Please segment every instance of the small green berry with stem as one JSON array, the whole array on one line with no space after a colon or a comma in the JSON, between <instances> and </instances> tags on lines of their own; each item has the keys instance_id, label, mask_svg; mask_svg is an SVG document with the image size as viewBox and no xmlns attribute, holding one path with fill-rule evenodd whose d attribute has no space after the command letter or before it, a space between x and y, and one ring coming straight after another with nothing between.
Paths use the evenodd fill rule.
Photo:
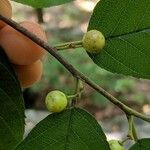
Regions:
<instances>
[{"instance_id":1,"label":"small green berry with stem","mask_svg":"<svg viewBox=\"0 0 150 150\"><path fill-rule=\"evenodd\" d=\"M47 109L51 112L60 112L64 110L65 109L66 109L68 102L67 97L63 92L56 90L54 91L52 91L48 93L46 97L45 102Z\"/></svg>"},{"instance_id":2,"label":"small green berry with stem","mask_svg":"<svg viewBox=\"0 0 150 150\"><path fill-rule=\"evenodd\" d=\"M96 30L91 30L86 33L85 34L83 37L82 41L83 47L87 52L92 53L98 53L104 48L105 44L105 38L104 36L100 31Z\"/></svg>"},{"instance_id":3,"label":"small green berry with stem","mask_svg":"<svg viewBox=\"0 0 150 150\"><path fill-rule=\"evenodd\" d=\"M83 37L81 41L74 41L66 43L60 44L61 45L57 45L53 48L57 48L55 49L59 50L74 49L82 47L89 53L97 53L102 52L100 51L104 48L105 44L105 38L104 36L100 31L96 30L91 30L87 32L86 32Z\"/></svg>"}]
</instances>

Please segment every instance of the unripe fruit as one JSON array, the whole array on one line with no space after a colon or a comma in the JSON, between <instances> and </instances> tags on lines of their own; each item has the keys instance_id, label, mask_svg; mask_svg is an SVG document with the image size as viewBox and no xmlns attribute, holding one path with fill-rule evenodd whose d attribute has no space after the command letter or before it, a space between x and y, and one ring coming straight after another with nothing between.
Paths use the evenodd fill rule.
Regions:
<instances>
[{"instance_id":1,"label":"unripe fruit","mask_svg":"<svg viewBox=\"0 0 150 150\"><path fill-rule=\"evenodd\" d=\"M10 2L7 0L0 0L0 14L5 17L7 18L11 18L12 16L12 8ZM4 27L6 24L2 21L0 19L0 29Z\"/></svg>"},{"instance_id":2,"label":"unripe fruit","mask_svg":"<svg viewBox=\"0 0 150 150\"><path fill-rule=\"evenodd\" d=\"M45 101L47 109L51 112L60 112L64 110L66 108L67 104L67 98L65 94L63 92L55 90L56 91L52 91L49 93L48 94L46 97Z\"/></svg>"},{"instance_id":3,"label":"unripe fruit","mask_svg":"<svg viewBox=\"0 0 150 150\"><path fill-rule=\"evenodd\" d=\"M34 63L30 65L22 66L24 65L15 65L14 68L18 77L19 80L22 87L25 88L32 86L32 85L40 80L42 75L43 69L43 65L41 61L39 60Z\"/></svg>"},{"instance_id":4,"label":"unripe fruit","mask_svg":"<svg viewBox=\"0 0 150 150\"><path fill-rule=\"evenodd\" d=\"M45 52L45 50L29 39L25 36L20 33L11 27L9 26L5 26L0 32L0 44L4 49L11 63L18 65L29 65L36 61L40 59L44 56ZM40 38L45 41L47 41L47 39L45 33L42 29L38 24L26 21L24 22L22 22L21 25L22 26L28 30L33 33Z\"/></svg>"},{"instance_id":5,"label":"unripe fruit","mask_svg":"<svg viewBox=\"0 0 150 150\"><path fill-rule=\"evenodd\" d=\"M110 140L109 143L110 149L113 150L125 150L125 149L121 143L119 141L115 140Z\"/></svg>"},{"instance_id":6,"label":"unripe fruit","mask_svg":"<svg viewBox=\"0 0 150 150\"><path fill-rule=\"evenodd\" d=\"M83 46L87 52L92 53L98 53L104 48L105 44L105 38L102 33L96 30L91 30L86 33L85 34L83 37L83 41L82 39Z\"/></svg>"}]
</instances>

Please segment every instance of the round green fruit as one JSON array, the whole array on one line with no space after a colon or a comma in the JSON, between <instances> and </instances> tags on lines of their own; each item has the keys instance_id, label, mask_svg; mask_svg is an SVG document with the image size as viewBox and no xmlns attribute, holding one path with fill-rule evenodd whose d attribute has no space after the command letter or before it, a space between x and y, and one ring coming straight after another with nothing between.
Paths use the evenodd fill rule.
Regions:
<instances>
[{"instance_id":1,"label":"round green fruit","mask_svg":"<svg viewBox=\"0 0 150 150\"><path fill-rule=\"evenodd\" d=\"M52 91L47 94L45 101L47 109L51 112L60 112L64 110L66 108L67 104L67 98L65 94L63 92L55 90L56 91Z\"/></svg>"},{"instance_id":2,"label":"round green fruit","mask_svg":"<svg viewBox=\"0 0 150 150\"><path fill-rule=\"evenodd\" d=\"M119 141L115 140L111 140L108 142L111 150L125 150L123 146Z\"/></svg>"},{"instance_id":3,"label":"round green fruit","mask_svg":"<svg viewBox=\"0 0 150 150\"><path fill-rule=\"evenodd\" d=\"M85 50L90 53L98 53L104 48L105 44L105 38L104 36L100 31L96 30L91 30L89 31L83 36L82 43Z\"/></svg>"}]
</instances>

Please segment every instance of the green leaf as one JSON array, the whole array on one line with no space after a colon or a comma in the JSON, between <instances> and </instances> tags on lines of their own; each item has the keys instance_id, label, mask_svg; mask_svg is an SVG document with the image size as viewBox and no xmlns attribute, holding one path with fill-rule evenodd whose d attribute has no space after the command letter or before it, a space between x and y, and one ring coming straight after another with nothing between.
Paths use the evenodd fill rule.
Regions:
<instances>
[{"instance_id":1,"label":"green leaf","mask_svg":"<svg viewBox=\"0 0 150 150\"><path fill-rule=\"evenodd\" d=\"M13 134L10 128L3 118L0 116L0 150L11 150L15 145L16 143L17 145L17 142L14 136L13 135ZM2 137L3 135L3 139Z\"/></svg>"},{"instance_id":2,"label":"green leaf","mask_svg":"<svg viewBox=\"0 0 150 150\"><path fill-rule=\"evenodd\" d=\"M150 138L144 138L146 139L141 139L136 142L129 150L150 150Z\"/></svg>"},{"instance_id":3,"label":"green leaf","mask_svg":"<svg viewBox=\"0 0 150 150\"><path fill-rule=\"evenodd\" d=\"M22 140L24 132L24 107L22 94L19 83L11 66L2 48L0 48L0 150L10 150L17 144Z\"/></svg>"},{"instance_id":4,"label":"green leaf","mask_svg":"<svg viewBox=\"0 0 150 150\"><path fill-rule=\"evenodd\" d=\"M37 8L41 8L48 7L52 6L59 5L73 1L74 0L35 0L37 1L33 0L13 0L13 1L24 4Z\"/></svg>"},{"instance_id":5,"label":"green leaf","mask_svg":"<svg viewBox=\"0 0 150 150\"><path fill-rule=\"evenodd\" d=\"M100 126L97 122L90 114L83 110L78 108L73 108L64 111L60 113L55 113L50 115L38 124L30 133L27 137L15 150L34 150L32 149L39 150L70 150L110 150L104 134Z\"/></svg>"},{"instance_id":6,"label":"green leaf","mask_svg":"<svg viewBox=\"0 0 150 150\"><path fill-rule=\"evenodd\" d=\"M96 29L102 32L106 38L106 45L100 54L89 54L93 61L99 66L111 72L121 74L133 76L139 78L145 78L150 79L150 40L150 1L148 0L102 0L98 2L91 17L89 25L88 30Z\"/></svg>"}]
</instances>

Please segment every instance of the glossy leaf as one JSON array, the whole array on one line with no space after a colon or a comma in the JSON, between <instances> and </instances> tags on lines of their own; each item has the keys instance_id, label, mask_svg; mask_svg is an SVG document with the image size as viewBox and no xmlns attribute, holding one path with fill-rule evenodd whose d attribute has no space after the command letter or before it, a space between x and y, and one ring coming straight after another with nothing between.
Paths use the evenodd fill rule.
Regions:
<instances>
[{"instance_id":1,"label":"glossy leaf","mask_svg":"<svg viewBox=\"0 0 150 150\"><path fill-rule=\"evenodd\" d=\"M150 79L150 40L150 0L113 0L102 0L98 2L95 8L89 24L88 30L95 29L99 30L105 35L106 39L106 45L100 54L89 54L93 61L99 66L111 72L121 74L133 76L139 78L145 78Z\"/></svg>"},{"instance_id":2,"label":"glossy leaf","mask_svg":"<svg viewBox=\"0 0 150 150\"><path fill-rule=\"evenodd\" d=\"M11 150L16 144L22 140L24 132L24 107L22 94L19 83L11 66L2 48L0 48L0 104L1 102L0 107L0 150Z\"/></svg>"},{"instance_id":3,"label":"glossy leaf","mask_svg":"<svg viewBox=\"0 0 150 150\"><path fill-rule=\"evenodd\" d=\"M41 150L51 150L49 149L56 150L109 150L109 147L104 134L100 126L97 122L90 114L83 110L78 108L73 108L64 111L60 113L51 114L37 125L30 133L25 140L14 150L34 150L32 149Z\"/></svg>"},{"instance_id":4,"label":"glossy leaf","mask_svg":"<svg viewBox=\"0 0 150 150\"><path fill-rule=\"evenodd\" d=\"M23 4L24 4L37 8L49 7L52 6L59 5L73 1L74 0L35 0L37 1L33 0L12 0Z\"/></svg>"},{"instance_id":5,"label":"glossy leaf","mask_svg":"<svg viewBox=\"0 0 150 150\"><path fill-rule=\"evenodd\" d=\"M144 138L146 139L141 139L136 142L129 150L150 150L150 138Z\"/></svg>"}]
</instances>

